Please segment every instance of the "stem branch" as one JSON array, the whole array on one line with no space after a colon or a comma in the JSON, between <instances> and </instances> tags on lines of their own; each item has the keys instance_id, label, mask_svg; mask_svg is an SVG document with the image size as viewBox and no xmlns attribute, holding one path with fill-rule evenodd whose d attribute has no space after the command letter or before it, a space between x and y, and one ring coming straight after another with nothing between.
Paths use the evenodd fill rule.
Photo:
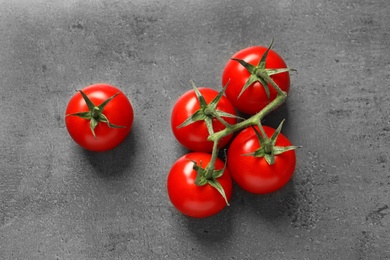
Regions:
<instances>
[{"instance_id":1,"label":"stem branch","mask_svg":"<svg viewBox=\"0 0 390 260\"><path fill-rule=\"evenodd\" d=\"M218 157L218 151L219 153L218 146L218 141L220 140L217 140L213 142L212 156L210 161L206 168L206 179L211 179L213 176L213 169L214 171L216 161Z\"/></svg>"},{"instance_id":2,"label":"stem branch","mask_svg":"<svg viewBox=\"0 0 390 260\"><path fill-rule=\"evenodd\" d=\"M283 91L278 92L278 96L264 108L256 114L245 120L234 125L229 125L224 129L218 132L211 134L208 138L209 141L213 141L212 157L209 163L206 168L206 179L211 179L212 177L213 171L215 167L215 163L217 159L219 150L218 149L218 144L220 139L228 135L247 127L255 125L259 125L263 118L277 107L284 103L287 98L287 93ZM263 129L260 127L263 131L265 138L267 138Z\"/></svg>"},{"instance_id":3,"label":"stem branch","mask_svg":"<svg viewBox=\"0 0 390 260\"><path fill-rule=\"evenodd\" d=\"M218 142L221 138L245 128L253 125L257 125L263 118L271 112L277 107L284 103L287 98L287 93L283 91L281 91L276 98L260 111L256 114L245 120L236 124L226 128L209 136L208 139L209 141L213 141L214 143Z\"/></svg>"}]
</instances>

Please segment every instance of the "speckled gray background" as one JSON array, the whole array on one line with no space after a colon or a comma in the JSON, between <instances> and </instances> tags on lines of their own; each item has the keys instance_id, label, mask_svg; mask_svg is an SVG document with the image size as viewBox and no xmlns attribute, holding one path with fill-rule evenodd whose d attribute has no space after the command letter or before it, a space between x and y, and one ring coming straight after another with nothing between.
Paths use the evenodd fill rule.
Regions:
<instances>
[{"instance_id":1,"label":"speckled gray background","mask_svg":"<svg viewBox=\"0 0 390 260\"><path fill-rule=\"evenodd\" d=\"M390 6L387 0L317 0L245 1L223 0L210 1L166 0L67 0L43 1L0 0L0 231L0 259L333 259L390 259L390 184L389 161L390 131L389 101L390 57ZM173 162L187 151L179 146L172 136L169 123L171 109L178 96L191 87L189 81L219 89L222 69L232 54L241 49L253 45L268 45L274 37L274 49L284 57L288 65L299 70L291 75L292 89L287 103L264 122L273 126L286 117L284 132L294 144L304 146L297 152L298 164L293 180L282 190L267 196L250 195L235 186L231 206L216 216L202 220L190 219L178 213L169 202L165 185L167 174ZM98 82L106 82L121 88L132 101L136 117L131 135L117 149L101 154L84 151L70 139L64 125L64 110L74 90Z\"/></svg>"}]
</instances>

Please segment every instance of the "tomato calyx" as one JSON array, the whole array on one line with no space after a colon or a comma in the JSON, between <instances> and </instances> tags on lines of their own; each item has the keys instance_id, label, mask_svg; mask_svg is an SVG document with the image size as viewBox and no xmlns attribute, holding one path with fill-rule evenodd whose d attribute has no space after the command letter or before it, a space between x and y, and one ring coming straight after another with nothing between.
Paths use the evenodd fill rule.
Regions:
<instances>
[{"instance_id":1,"label":"tomato calyx","mask_svg":"<svg viewBox=\"0 0 390 260\"><path fill-rule=\"evenodd\" d=\"M298 148L297 146L276 146L276 141L281 131L284 120L283 120L270 138L267 136L261 124L258 125L260 132L253 126L252 127L260 143L260 147L255 151L247 154L243 154L243 156L263 157L269 165L273 165L275 162L275 156L291 150L294 150Z\"/></svg>"},{"instance_id":2,"label":"tomato calyx","mask_svg":"<svg viewBox=\"0 0 390 260\"><path fill-rule=\"evenodd\" d=\"M198 89L195 84L191 81L192 86L195 93L200 104L200 108L196 111L182 123L176 128L181 128L191 124L198 121L205 121L208 131L210 135L214 134L213 124L212 123L214 118L220 121L225 127L229 128L232 126L221 117L241 118L237 116L223 111L217 110L217 106L223 95L225 91L226 86L222 89L214 99L208 104L203 96Z\"/></svg>"},{"instance_id":3,"label":"tomato calyx","mask_svg":"<svg viewBox=\"0 0 390 260\"><path fill-rule=\"evenodd\" d=\"M250 74L250 76L241 90L240 94L238 95L238 99L243 94L245 90L255 82L259 82L263 87L267 96L270 100L270 95L269 83L279 94L283 94L283 92L280 88L274 81L270 76L277 74L290 71L294 71L294 69L288 68L273 68L271 69L265 68L266 64L266 60L268 55L268 53L271 48L273 44L273 39L271 43L262 56L259 62L256 66L249 63L243 60L235 58L230 58L240 63Z\"/></svg>"},{"instance_id":4,"label":"tomato calyx","mask_svg":"<svg viewBox=\"0 0 390 260\"><path fill-rule=\"evenodd\" d=\"M229 206L229 203L224 190L222 186L218 181L217 179L222 176L225 170L226 166L226 161L223 168L219 170L214 169L214 167L213 163L209 163L207 167L206 168L202 168L201 164L203 163L201 161L199 166L195 161L191 160L194 163L193 168L197 173L196 179L195 180L195 184L198 186L210 185L218 191L224 199L227 205Z\"/></svg>"},{"instance_id":5,"label":"tomato calyx","mask_svg":"<svg viewBox=\"0 0 390 260\"><path fill-rule=\"evenodd\" d=\"M105 123L111 128L127 128L124 126L116 125L109 122L108 118L103 114L104 107L113 99L119 94L119 92L115 94L101 103L100 105L96 106L88 97L83 91L79 90L78 91L82 96L88 107L89 111L83 112L79 112L65 115L68 116L75 116L88 120L90 120L90 128L93 135L96 139L96 135L94 130L99 123L100 122Z\"/></svg>"}]
</instances>

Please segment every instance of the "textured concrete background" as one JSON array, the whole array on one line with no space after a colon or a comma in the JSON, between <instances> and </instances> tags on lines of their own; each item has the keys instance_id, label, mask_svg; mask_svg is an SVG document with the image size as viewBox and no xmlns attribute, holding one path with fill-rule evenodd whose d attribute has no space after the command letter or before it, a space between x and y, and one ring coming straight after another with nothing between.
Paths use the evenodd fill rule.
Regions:
<instances>
[{"instance_id":1,"label":"textured concrete background","mask_svg":"<svg viewBox=\"0 0 390 260\"><path fill-rule=\"evenodd\" d=\"M389 84L390 74L390 8L388 0L317 0L245 1L223 0L211 1L163 0L70 0L42 1L0 0L0 86L1 94L0 117L0 259L390 259L390 179L389 166L390 124ZM175 160L187 152L176 143L169 127L170 111L177 97L191 87L189 81L219 89L222 69L232 54L241 49L253 45L267 45L275 38L274 49L284 57L288 65L299 70L291 76L292 90L287 103L264 122L274 126L283 118L287 118L284 132L294 144L304 146L297 152L298 163L294 179L283 189L269 196L252 196L235 186L231 206L216 216L202 220L190 219L178 213L169 202L165 185L168 171ZM135 109L135 123L131 134L119 148L103 154L90 153L79 148L70 138L64 126L64 110L74 90L98 82L107 82L120 88L128 95Z\"/></svg>"}]
</instances>

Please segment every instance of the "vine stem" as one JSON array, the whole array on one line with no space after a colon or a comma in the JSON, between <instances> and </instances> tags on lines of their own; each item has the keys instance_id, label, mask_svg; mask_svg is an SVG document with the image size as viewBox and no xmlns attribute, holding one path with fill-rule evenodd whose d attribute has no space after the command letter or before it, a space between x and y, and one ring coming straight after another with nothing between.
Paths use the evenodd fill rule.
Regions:
<instances>
[{"instance_id":1,"label":"vine stem","mask_svg":"<svg viewBox=\"0 0 390 260\"><path fill-rule=\"evenodd\" d=\"M208 138L209 141L217 141L226 136L230 134L238 131L242 129L253 125L257 125L263 118L271 112L277 107L284 103L287 98L287 93L282 91L280 95L279 95L271 102L259 112L258 113L243 121L231 126L226 128L211 135Z\"/></svg>"},{"instance_id":2,"label":"vine stem","mask_svg":"<svg viewBox=\"0 0 390 260\"><path fill-rule=\"evenodd\" d=\"M208 165L207 165L206 179L211 179L213 175L213 171L215 167L215 163L218 157L218 151L219 153L218 144L219 140L215 140L213 143L212 156L210 161Z\"/></svg>"},{"instance_id":3,"label":"vine stem","mask_svg":"<svg viewBox=\"0 0 390 260\"><path fill-rule=\"evenodd\" d=\"M218 144L220 139L235 132L239 131L250 126L259 125L262 119L276 108L285 102L287 98L287 93L281 90L278 86L276 89L278 93L277 97L265 107L260 111L256 114L245 120L233 125L229 125L224 129L220 131L214 133L209 136L208 140L213 142L212 158L207 166L208 170L208 174L207 175L211 174L214 169L215 163L218 156ZM263 137L267 139L267 136ZM210 177L209 175L205 177Z\"/></svg>"}]
</instances>

